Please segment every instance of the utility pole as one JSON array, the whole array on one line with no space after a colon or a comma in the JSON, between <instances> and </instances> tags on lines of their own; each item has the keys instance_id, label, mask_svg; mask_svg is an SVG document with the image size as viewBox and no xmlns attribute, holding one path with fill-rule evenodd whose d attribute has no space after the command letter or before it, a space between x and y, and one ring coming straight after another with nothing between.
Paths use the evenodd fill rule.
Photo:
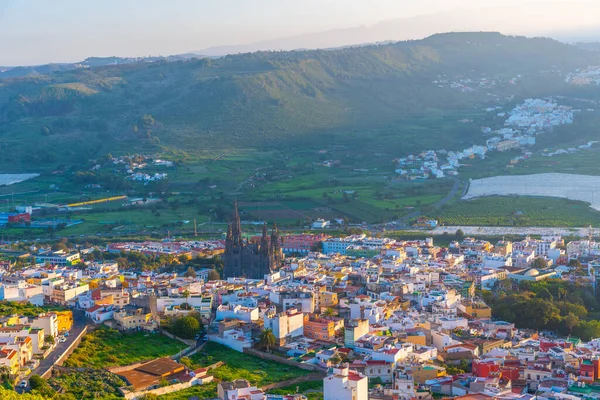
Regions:
<instances>
[{"instance_id":1,"label":"utility pole","mask_svg":"<svg viewBox=\"0 0 600 400\"><path fill-rule=\"evenodd\" d=\"M194 221L194 236L196 237L198 236L197 231L197 222L195 218Z\"/></svg>"}]
</instances>

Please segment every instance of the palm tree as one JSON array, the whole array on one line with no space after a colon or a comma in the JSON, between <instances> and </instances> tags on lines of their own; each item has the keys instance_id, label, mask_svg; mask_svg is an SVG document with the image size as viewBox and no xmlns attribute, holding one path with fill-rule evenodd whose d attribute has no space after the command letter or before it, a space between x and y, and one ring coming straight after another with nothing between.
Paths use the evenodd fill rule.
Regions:
<instances>
[{"instance_id":1,"label":"palm tree","mask_svg":"<svg viewBox=\"0 0 600 400\"><path fill-rule=\"evenodd\" d=\"M327 308L323 313L324 316L327 317L331 317L335 316L336 313L334 309L332 308Z\"/></svg>"},{"instance_id":2,"label":"palm tree","mask_svg":"<svg viewBox=\"0 0 600 400\"><path fill-rule=\"evenodd\" d=\"M268 352L270 352L271 348L275 345L276 339L271 329L266 329L261 332L261 333L259 337L259 345Z\"/></svg>"},{"instance_id":3,"label":"palm tree","mask_svg":"<svg viewBox=\"0 0 600 400\"><path fill-rule=\"evenodd\" d=\"M186 300L186 304L187 308L185 309L189 309L191 308L188 302L188 297L189 299L190 293L188 289L184 290L182 294L185 298Z\"/></svg>"}]
</instances>

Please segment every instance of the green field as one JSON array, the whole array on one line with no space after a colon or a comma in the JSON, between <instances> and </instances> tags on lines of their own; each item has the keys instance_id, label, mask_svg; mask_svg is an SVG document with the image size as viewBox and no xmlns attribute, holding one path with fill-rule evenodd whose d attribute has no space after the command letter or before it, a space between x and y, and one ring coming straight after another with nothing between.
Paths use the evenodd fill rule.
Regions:
<instances>
[{"instance_id":1,"label":"green field","mask_svg":"<svg viewBox=\"0 0 600 400\"><path fill-rule=\"evenodd\" d=\"M598 226L600 222L600 213L590 208L587 203L564 199L541 197L525 197L521 196L507 197L499 197L495 196L464 201L460 201L443 208L436 216L440 223L446 225L521 226L579 227L590 225Z\"/></svg>"},{"instance_id":2,"label":"green field","mask_svg":"<svg viewBox=\"0 0 600 400\"><path fill-rule=\"evenodd\" d=\"M175 354L187 347L183 343L160 334L153 334L141 332L123 333L103 326L85 335L81 343L65 363L65 367L74 367L78 368L85 367L102 368L125 365Z\"/></svg>"},{"instance_id":3,"label":"green field","mask_svg":"<svg viewBox=\"0 0 600 400\"><path fill-rule=\"evenodd\" d=\"M94 399L98 398L105 399L114 399L123 398L117 388L127 385L124 381L117 376L105 370L99 369L87 369L75 370L54 376L49 380L49 384L57 390L73 396L77 399Z\"/></svg>"},{"instance_id":4,"label":"green field","mask_svg":"<svg viewBox=\"0 0 600 400\"><path fill-rule=\"evenodd\" d=\"M227 381L238 379L247 379L251 384L261 387L265 385L290 379L308 374L311 372L295 367L289 366L272 361L264 360L257 357L232 350L222 345L209 341L201 352L191 357L191 361L194 367L208 366L222 360L224 365L210 372L216 380ZM194 395L204 398L217 397L215 383L204 386L194 387L175 393L161 396L161 399L175 400L186 399Z\"/></svg>"}]
</instances>

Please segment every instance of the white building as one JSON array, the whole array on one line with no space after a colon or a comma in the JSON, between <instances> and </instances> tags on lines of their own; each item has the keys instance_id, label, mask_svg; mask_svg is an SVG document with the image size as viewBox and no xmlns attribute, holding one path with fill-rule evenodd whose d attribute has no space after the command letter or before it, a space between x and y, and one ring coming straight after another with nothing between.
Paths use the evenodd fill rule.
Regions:
<instances>
[{"instance_id":1,"label":"white building","mask_svg":"<svg viewBox=\"0 0 600 400\"><path fill-rule=\"evenodd\" d=\"M281 345L286 339L290 339L304 335L304 314L294 309L277 314L273 310L267 313L264 318L264 329L272 329L272 332Z\"/></svg>"},{"instance_id":2,"label":"white building","mask_svg":"<svg viewBox=\"0 0 600 400\"><path fill-rule=\"evenodd\" d=\"M365 376L355 371L351 371L347 366L342 368L334 368L331 374L324 378L324 400L368 400L368 378Z\"/></svg>"},{"instance_id":3,"label":"white building","mask_svg":"<svg viewBox=\"0 0 600 400\"><path fill-rule=\"evenodd\" d=\"M246 307L239 305L221 305L217 308L216 315L216 321L227 319L238 319L243 321L250 322L255 321L259 319L259 308L254 308Z\"/></svg>"}]
</instances>

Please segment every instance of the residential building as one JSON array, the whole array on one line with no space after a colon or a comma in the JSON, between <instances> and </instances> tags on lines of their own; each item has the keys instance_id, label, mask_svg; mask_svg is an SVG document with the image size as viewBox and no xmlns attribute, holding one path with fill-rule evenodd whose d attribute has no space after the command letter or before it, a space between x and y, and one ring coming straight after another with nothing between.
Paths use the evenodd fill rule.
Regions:
<instances>
[{"instance_id":1,"label":"residential building","mask_svg":"<svg viewBox=\"0 0 600 400\"><path fill-rule=\"evenodd\" d=\"M364 375L352 370L351 370L347 366L339 368L334 368L330 374L323 379L324 385L324 400L368 400L368 378Z\"/></svg>"}]
</instances>

